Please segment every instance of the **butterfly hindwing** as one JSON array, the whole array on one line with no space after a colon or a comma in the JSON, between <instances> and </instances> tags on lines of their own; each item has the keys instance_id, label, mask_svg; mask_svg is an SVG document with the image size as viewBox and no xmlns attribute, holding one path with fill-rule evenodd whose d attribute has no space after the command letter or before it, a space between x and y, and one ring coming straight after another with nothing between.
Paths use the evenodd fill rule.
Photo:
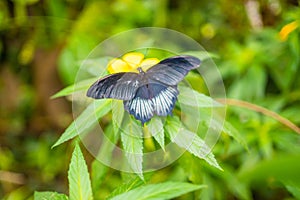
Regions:
<instances>
[{"instance_id":1,"label":"butterfly hindwing","mask_svg":"<svg viewBox=\"0 0 300 200\"><path fill-rule=\"evenodd\" d=\"M176 86L168 86L154 97L152 100L154 106L155 114L159 116L164 116L171 115L173 109L179 93Z\"/></svg>"},{"instance_id":2,"label":"butterfly hindwing","mask_svg":"<svg viewBox=\"0 0 300 200\"><path fill-rule=\"evenodd\" d=\"M111 98L123 100L129 100L133 98L140 84L140 78L139 74L131 72L125 73L118 73L106 76L106 77L100 79L93 84L89 89L87 93L87 96L97 99L106 98Z\"/></svg>"},{"instance_id":3,"label":"butterfly hindwing","mask_svg":"<svg viewBox=\"0 0 300 200\"><path fill-rule=\"evenodd\" d=\"M168 58L155 65L145 72L140 68L138 68L139 73L129 72L125 72L112 74L98 80L88 89L87 96L97 99L108 98L123 100L125 110L127 111L143 124L151 119L154 115L163 116L171 115L179 92L176 85L184 78L189 71L198 67L201 62L198 58L191 56L173 56L175 57Z\"/></svg>"},{"instance_id":4,"label":"butterfly hindwing","mask_svg":"<svg viewBox=\"0 0 300 200\"><path fill-rule=\"evenodd\" d=\"M197 58L192 56L175 56L163 60L149 69L146 73L148 78L154 81L157 81L164 84L169 85L177 85L186 75L189 71L196 68L200 65L201 61Z\"/></svg>"},{"instance_id":5,"label":"butterfly hindwing","mask_svg":"<svg viewBox=\"0 0 300 200\"><path fill-rule=\"evenodd\" d=\"M137 119L141 121L143 124L151 119L155 113L157 116L166 116L172 113L173 108L177 99L178 91L176 87L163 85L163 84L154 83L150 83L142 86L137 90L136 95L133 99L128 101L124 101L124 105L125 109Z\"/></svg>"}]
</instances>

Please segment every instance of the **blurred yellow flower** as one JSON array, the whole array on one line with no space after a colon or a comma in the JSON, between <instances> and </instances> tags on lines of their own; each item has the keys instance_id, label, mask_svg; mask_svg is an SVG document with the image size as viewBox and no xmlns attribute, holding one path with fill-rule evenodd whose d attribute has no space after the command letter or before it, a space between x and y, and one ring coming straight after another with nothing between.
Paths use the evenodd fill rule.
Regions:
<instances>
[{"instance_id":1,"label":"blurred yellow flower","mask_svg":"<svg viewBox=\"0 0 300 200\"><path fill-rule=\"evenodd\" d=\"M122 58L118 58L112 59L108 64L107 69L112 75L112 73L125 72L138 72L137 68L140 67L145 71L149 69L151 67L159 62L160 61L156 58L148 58L144 59L144 55L142 53L136 52L131 52L122 56Z\"/></svg>"},{"instance_id":2,"label":"blurred yellow flower","mask_svg":"<svg viewBox=\"0 0 300 200\"><path fill-rule=\"evenodd\" d=\"M296 21L294 21L286 25L280 30L279 35L281 41L285 41L290 33L296 29L299 25L300 24Z\"/></svg>"}]
</instances>

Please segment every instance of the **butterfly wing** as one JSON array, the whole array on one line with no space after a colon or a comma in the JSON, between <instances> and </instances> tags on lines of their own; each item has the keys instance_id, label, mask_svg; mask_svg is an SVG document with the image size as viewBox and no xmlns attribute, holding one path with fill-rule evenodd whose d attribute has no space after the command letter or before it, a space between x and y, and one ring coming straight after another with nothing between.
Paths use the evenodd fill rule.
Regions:
<instances>
[{"instance_id":1,"label":"butterfly wing","mask_svg":"<svg viewBox=\"0 0 300 200\"><path fill-rule=\"evenodd\" d=\"M146 73L148 78L154 81L157 81L164 84L169 85L177 85L186 75L189 71L196 68L200 65L201 61L197 58L192 56L174 56L163 60L149 69Z\"/></svg>"},{"instance_id":2,"label":"butterfly wing","mask_svg":"<svg viewBox=\"0 0 300 200\"><path fill-rule=\"evenodd\" d=\"M124 108L138 120L140 120L143 124L151 119L155 113L157 116L166 116L169 114L171 114L177 99L178 91L176 86L167 86L163 84L155 83L149 83L142 86L137 90L136 95L133 99L128 101L124 101Z\"/></svg>"},{"instance_id":3,"label":"butterfly wing","mask_svg":"<svg viewBox=\"0 0 300 200\"><path fill-rule=\"evenodd\" d=\"M110 98L122 100L129 100L133 98L134 98L136 92L140 85L140 78L139 74L131 72L126 72L128 73L123 72L125 73L118 73L112 74L100 79L97 81L91 86L90 87L87 92L87 96L90 97L97 99L108 98Z\"/></svg>"}]
</instances>

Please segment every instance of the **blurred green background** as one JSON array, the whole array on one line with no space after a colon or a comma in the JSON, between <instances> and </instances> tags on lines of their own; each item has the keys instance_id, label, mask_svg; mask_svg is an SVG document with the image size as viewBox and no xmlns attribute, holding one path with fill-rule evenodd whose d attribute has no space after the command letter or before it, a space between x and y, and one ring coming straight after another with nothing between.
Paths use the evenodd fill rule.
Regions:
<instances>
[{"instance_id":1,"label":"blurred green background","mask_svg":"<svg viewBox=\"0 0 300 200\"><path fill-rule=\"evenodd\" d=\"M299 0L234 0L230 1L220 0L185 1L177 0L115 0L111 1L81 0L0 0L0 71L0 198L9 199L30 199L34 190L48 190L67 193L67 172L70 158L73 147L67 143L51 150L51 146L72 120L71 103L65 98L51 100L50 97L64 87L73 83L80 63L98 43L114 34L133 28L149 26L165 27L184 33L199 42L206 50L217 55L215 61L223 77L226 88L227 97L239 99L263 106L278 113L299 125L300 101L300 15ZM245 138L249 147L248 152L239 144L226 136L222 137L214 150L217 159L223 168L224 172L214 170L199 161L195 163L184 163L184 159L165 169L157 172L156 179L162 181L166 179L188 181L205 184L210 186L195 196L187 195L178 199L300 199L300 189L299 171L300 145L300 136L274 120L255 112L229 105L227 118ZM123 181L118 171L110 170L94 198L101 200ZM93 158L86 151L85 158L89 166Z\"/></svg>"}]
</instances>

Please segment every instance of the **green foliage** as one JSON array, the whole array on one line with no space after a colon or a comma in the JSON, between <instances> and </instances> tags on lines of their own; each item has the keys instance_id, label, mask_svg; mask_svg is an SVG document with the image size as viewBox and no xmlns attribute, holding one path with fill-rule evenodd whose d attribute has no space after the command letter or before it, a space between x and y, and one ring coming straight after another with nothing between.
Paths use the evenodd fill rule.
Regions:
<instances>
[{"instance_id":1,"label":"green foliage","mask_svg":"<svg viewBox=\"0 0 300 200\"><path fill-rule=\"evenodd\" d=\"M79 146L77 145L76 145L72 156L68 173L69 187L69 196L70 200L92 200L93 198L91 184L87 166Z\"/></svg>"},{"instance_id":2,"label":"green foliage","mask_svg":"<svg viewBox=\"0 0 300 200\"><path fill-rule=\"evenodd\" d=\"M148 197L190 199L300 199L299 157L300 153L299 136L282 124L262 114L234 105L221 105L218 99L211 99L204 80L197 72L190 72L186 78L192 89L183 84L179 85L180 94L173 118L154 118L135 134L143 134L148 137L138 141L120 131L126 125L121 122L126 120L130 122L127 128L134 127L135 120L129 117L120 101L92 101L65 130L73 117L64 98L49 100L52 95L65 85L69 85L51 98L70 96L84 96L87 89L93 81L105 75L104 69L111 57L85 59L96 45L113 35L132 28L157 26L169 28L183 33L193 38L207 49L210 53L194 51L182 53L197 56L203 60L203 67L207 58L212 58L217 65L223 77L227 97L242 100L265 107L292 121L299 126L300 68L299 1L247 1L242 2L219 0L188 1L172 0L155 1L121 0L109 1L75 0L64 1L56 0L16 0L14 1L0 1L0 52L1 58L0 97L0 133L1 137L0 160L0 196L4 199L68 199L67 195L66 161L71 156L72 146L68 141L77 137L82 137L100 122L107 140L102 141L98 157L105 158L106 164L114 161L113 150L110 143L127 150L127 160L136 160L135 165L129 166L139 173L129 175L110 168L96 159L92 161L88 153L81 154L80 149L76 146L72 160L72 177L78 176L88 182L88 188L83 187L89 194L93 193L93 199L120 198L131 195L144 195ZM166 145L172 141L177 142L186 152L170 166L152 173L140 174L144 163L140 155L155 149L164 149ZM207 155L208 138L203 138L208 130L222 133L219 139ZM211 117L226 109L226 121ZM149 56L165 57L170 55L149 50ZM189 136L192 140L187 144L178 139ZM182 121L178 124L176 116L182 114ZM299 25L291 29L288 25L294 22ZM84 73L84 77L77 77L78 70ZM173 130L182 129L181 134L174 134ZM206 185L202 190L189 190ZM252 22L261 22L260 26L253 26ZM83 165L77 167L74 164L76 160ZM149 47L154 41L144 41ZM76 184L72 190L80 191ZM49 190L58 192L33 192ZM192 101L190 96L196 97L197 101ZM137 157L133 156L130 152L137 152ZM87 169L92 173L90 181ZM184 187L179 188L171 180ZM87 68L81 70L83 62ZM183 113L193 113L192 117ZM220 163L223 171L218 169ZM251 6L253 2L259 6ZM258 15L253 18L256 10ZM171 189L165 192L164 188ZM54 142L60 136L59 141Z\"/></svg>"},{"instance_id":3,"label":"green foliage","mask_svg":"<svg viewBox=\"0 0 300 200\"><path fill-rule=\"evenodd\" d=\"M221 168L215 159L213 153L212 155L211 150L199 136L194 133L191 132L183 127L179 119L175 117L171 118L172 117L169 117L165 128L171 141L175 143L179 146L185 149L196 156L200 158L205 159L208 163L217 168L221 169Z\"/></svg>"},{"instance_id":4,"label":"green foliage","mask_svg":"<svg viewBox=\"0 0 300 200\"><path fill-rule=\"evenodd\" d=\"M125 116L125 120L123 121L124 125L121 129L121 137L123 148L125 152L125 155L131 168L133 172L137 174L143 179L143 170L142 166L143 158L143 146L142 129L140 125L134 120L133 121L127 113Z\"/></svg>"},{"instance_id":5,"label":"green foliage","mask_svg":"<svg viewBox=\"0 0 300 200\"><path fill-rule=\"evenodd\" d=\"M111 101L109 100L99 100L92 103L83 111L79 117L75 119L75 121L71 123L71 124L65 131L59 139L52 147L53 148L64 142L73 138L82 133L85 133L92 128L97 123L99 118L103 117L106 113L110 111L110 107Z\"/></svg>"},{"instance_id":6,"label":"green foliage","mask_svg":"<svg viewBox=\"0 0 300 200\"><path fill-rule=\"evenodd\" d=\"M55 192L35 192L34 195L34 200L68 200L68 197L67 196L63 194L59 194Z\"/></svg>"},{"instance_id":7,"label":"green foliage","mask_svg":"<svg viewBox=\"0 0 300 200\"><path fill-rule=\"evenodd\" d=\"M150 200L169 199L174 198L183 194L186 193L205 187L206 186L200 185L195 185L187 183L173 182L166 182L164 183L156 184L152 184L140 187L139 187L128 192L126 192L120 195L114 196L116 197L111 198L112 200L131 199L137 199L137 200L141 199Z\"/></svg>"},{"instance_id":8,"label":"green foliage","mask_svg":"<svg viewBox=\"0 0 300 200\"><path fill-rule=\"evenodd\" d=\"M149 132L158 143L163 150L164 150L165 141L164 132L163 124L161 120L157 117L153 117L149 123L148 123L147 127Z\"/></svg>"},{"instance_id":9,"label":"green foliage","mask_svg":"<svg viewBox=\"0 0 300 200\"><path fill-rule=\"evenodd\" d=\"M55 192L35 192L34 195L34 199L37 200L48 200L46 199L65 200L69 199L71 200L92 200L93 198L91 183L86 163L85 162L83 155L78 144L77 143L73 152L70 164L68 173L69 189L69 198L67 196L63 194L59 194Z\"/></svg>"}]
</instances>

